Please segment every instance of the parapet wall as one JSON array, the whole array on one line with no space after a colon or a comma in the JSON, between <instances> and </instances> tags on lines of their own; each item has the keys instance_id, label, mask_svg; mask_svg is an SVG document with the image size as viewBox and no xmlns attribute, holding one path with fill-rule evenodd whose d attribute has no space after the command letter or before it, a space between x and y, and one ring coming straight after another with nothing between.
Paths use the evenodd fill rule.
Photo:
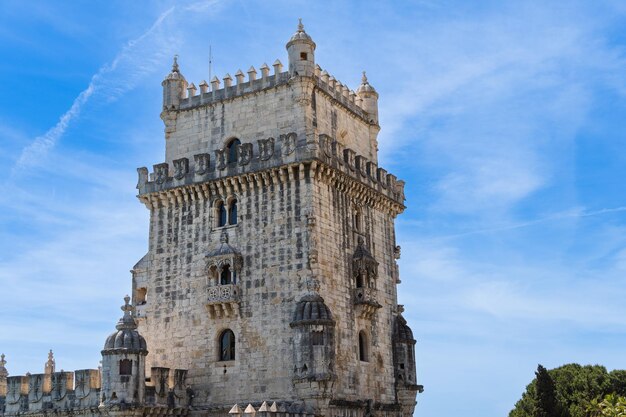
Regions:
<instances>
[{"instance_id":1,"label":"parapet wall","mask_svg":"<svg viewBox=\"0 0 626 417\"><path fill-rule=\"evenodd\" d=\"M5 400L5 414L15 414L25 412L33 412L49 410L70 409L80 409L97 408L99 404L99 397L101 385L100 371L96 369L86 369L73 372L55 372L51 374L35 374L23 376L13 376L7 378L7 394Z\"/></svg>"},{"instance_id":2,"label":"parapet wall","mask_svg":"<svg viewBox=\"0 0 626 417\"><path fill-rule=\"evenodd\" d=\"M289 72L281 72L282 68L281 62L277 59L274 65L274 75L269 75L269 68L266 63L260 67L261 77L257 79L257 70L252 66L248 71L248 81L244 81L245 76L240 69L235 75L236 79L234 86L232 77L228 74L223 78L223 88L218 77L213 77L210 87L206 80L199 83L200 93L194 83L189 84L186 96L181 98L179 109L184 110L218 102L226 99L230 99L288 83L291 76ZM357 94L320 67L316 65L314 76L315 85L355 115L369 122L368 114L362 107L362 100Z\"/></svg>"},{"instance_id":3,"label":"parapet wall","mask_svg":"<svg viewBox=\"0 0 626 417\"><path fill-rule=\"evenodd\" d=\"M298 138L294 132L276 138L259 139L255 143L242 141L237 150L237 161L227 162L228 153L226 148L216 150L214 157L207 153L194 155L194 161L184 158L174 160L172 166L166 163L155 164L151 174L146 167L138 168L138 188L140 196L194 184L199 184L222 178L257 172L289 164L311 162L315 160L321 161L351 178L372 188L403 207L404 200L404 182L369 160L325 134L319 135L314 142L307 144L305 138Z\"/></svg>"}]
</instances>

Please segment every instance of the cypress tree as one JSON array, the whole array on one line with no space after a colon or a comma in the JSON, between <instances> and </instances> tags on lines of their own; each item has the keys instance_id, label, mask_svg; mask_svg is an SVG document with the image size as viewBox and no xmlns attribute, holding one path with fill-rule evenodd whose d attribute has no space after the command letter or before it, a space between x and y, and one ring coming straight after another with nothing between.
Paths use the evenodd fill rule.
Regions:
<instances>
[{"instance_id":1,"label":"cypress tree","mask_svg":"<svg viewBox=\"0 0 626 417\"><path fill-rule=\"evenodd\" d=\"M546 369L539 363L536 373L535 407L534 410L533 417L559 417L563 416L562 408L557 397L555 384L552 378Z\"/></svg>"}]
</instances>

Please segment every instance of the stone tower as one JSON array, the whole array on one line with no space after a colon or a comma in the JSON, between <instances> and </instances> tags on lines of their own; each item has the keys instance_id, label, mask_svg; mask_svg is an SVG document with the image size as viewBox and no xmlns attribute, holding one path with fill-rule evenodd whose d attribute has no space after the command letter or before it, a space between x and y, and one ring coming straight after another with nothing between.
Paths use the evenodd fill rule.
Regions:
<instances>
[{"instance_id":1,"label":"stone tower","mask_svg":"<svg viewBox=\"0 0 626 417\"><path fill-rule=\"evenodd\" d=\"M301 24L286 45L289 63L287 72L278 60L273 63L273 75L266 64L246 71L222 77L199 83L200 91L182 75L177 59L163 83L163 109L161 117L165 125L165 162L154 165L152 172L139 168L138 197L150 211L149 251L133 268L133 302L139 330L151 352L144 358L150 371L148 387L159 402L159 388L168 379L170 389L163 401L178 389L191 413L218 415L264 412L333 416L410 416L414 412L416 393L422 390L416 379L413 335L397 302L399 247L396 242L394 220L404 209L404 183L377 165L378 94L364 75L356 93L315 64L315 44ZM107 377L103 375L103 392L108 396ZM167 373L176 367L178 383Z\"/></svg>"}]
</instances>

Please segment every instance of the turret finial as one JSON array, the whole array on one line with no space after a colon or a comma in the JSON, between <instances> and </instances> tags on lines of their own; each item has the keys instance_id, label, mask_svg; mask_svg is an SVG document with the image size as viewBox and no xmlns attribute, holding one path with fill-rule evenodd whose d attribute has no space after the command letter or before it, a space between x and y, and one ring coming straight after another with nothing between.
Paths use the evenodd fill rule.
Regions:
<instances>
[{"instance_id":1,"label":"turret finial","mask_svg":"<svg viewBox=\"0 0 626 417\"><path fill-rule=\"evenodd\" d=\"M367 76L366 75L366 71L363 71L362 74L362 84L367 84L368 82Z\"/></svg>"},{"instance_id":2,"label":"turret finial","mask_svg":"<svg viewBox=\"0 0 626 417\"><path fill-rule=\"evenodd\" d=\"M299 18L298 31L299 32L304 32L304 26L302 22L302 18Z\"/></svg>"},{"instance_id":3,"label":"turret finial","mask_svg":"<svg viewBox=\"0 0 626 417\"><path fill-rule=\"evenodd\" d=\"M55 364L54 355L52 350L49 350L48 357L48 359L45 365L45 374L50 374L54 373L55 369Z\"/></svg>"},{"instance_id":4,"label":"turret finial","mask_svg":"<svg viewBox=\"0 0 626 417\"><path fill-rule=\"evenodd\" d=\"M5 359L5 355L3 352L0 356L0 368L3 368L6 364L7 363Z\"/></svg>"},{"instance_id":5,"label":"turret finial","mask_svg":"<svg viewBox=\"0 0 626 417\"><path fill-rule=\"evenodd\" d=\"M130 305L130 299L129 295L127 295L124 297L125 305L121 307L121 310L125 312L124 313L125 316L130 315L133 309L132 305Z\"/></svg>"},{"instance_id":6,"label":"turret finial","mask_svg":"<svg viewBox=\"0 0 626 417\"><path fill-rule=\"evenodd\" d=\"M172 67L172 72L179 72L179 66L177 61L178 57L177 53L176 55L174 55Z\"/></svg>"}]
</instances>

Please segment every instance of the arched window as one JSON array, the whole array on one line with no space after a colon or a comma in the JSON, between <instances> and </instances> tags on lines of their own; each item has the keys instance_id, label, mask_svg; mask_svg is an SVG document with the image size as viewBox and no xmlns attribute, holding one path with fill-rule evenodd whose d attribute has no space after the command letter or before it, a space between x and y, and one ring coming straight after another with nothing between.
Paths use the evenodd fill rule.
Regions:
<instances>
[{"instance_id":1,"label":"arched window","mask_svg":"<svg viewBox=\"0 0 626 417\"><path fill-rule=\"evenodd\" d=\"M234 271L231 271L230 266L228 265L224 265L221 272L220 279L220 283L221 285L225 285L234 284L234 275L233 277Z\"/></svg>"},{"instance_id":2,"label":"arched window","mask_svg":"<svg viewBox=\"0 0 626 417\"><path fill-rule=\"evenodd\" d=\"M119 363L119 375L121 376L125 376L132 375L132 360L126 359L121 359Z\"/></svg>"},{"instance_id":3,"label":"arched window","mask_svg":"<svg viewBox=\"0 0 626 417\"><path fill-rule=\"evenodd\" d=\"M359 334L359 360L365 362L369 361L368 360L368 343L367 336L364 331L360 331Z\"/></svg>"},{"instance_id":4,"label":"arched window","mask_svg":"<svg viewBox=\"0 0 626 417\"><path fill-rule=\"evenodd\" d=\"M219 339L220 350L219 361L228 361L235 360L235 336L231 329L227 329L222 332Z\"/></svg>"},{"instance_id":5,"label":"arched window","mask_svg":"<svg viewBox=\"0 0 626 417\"><path fill-rule=\"evenodd\" d=\"M233 225L237 224L237 199L233 199L230 201L228 213L229 215L229 225Z\"/></svg>"},{"instance_id":6,"label":"arched window","mask_svg":"<svg viewBox=\"0 0 626 417\"><path fill-rule=\"evenodd\" d=\"M360 273L357 275L356 282L356 287L358 288L362 288L365 286L364 283L363 275L365 274Z\"/></svg>"},{"instance_id":7,"label":"arched window","mask_svg":"<svg viewBox=\"0 0 626 417\"><path fill-rule=\"evenodd\" d=\"M236 163L237 161L237 149L241 142L240 140L235 138L228 143L227 148L227 154L228 158L227 159L227 163Z\"/></svg>"},{"instance_id":8,"label":"arched window","mask_svg":"<svg viewBox=\"0 0 626 417\"><path fill-rule=\"evenodd\" d=\"M227 211L223 201L221 201L221 200L217 202L216 210L217 216L217 226L220 227L225 226L227 221Z\"/></svg>"}]
</instances>

